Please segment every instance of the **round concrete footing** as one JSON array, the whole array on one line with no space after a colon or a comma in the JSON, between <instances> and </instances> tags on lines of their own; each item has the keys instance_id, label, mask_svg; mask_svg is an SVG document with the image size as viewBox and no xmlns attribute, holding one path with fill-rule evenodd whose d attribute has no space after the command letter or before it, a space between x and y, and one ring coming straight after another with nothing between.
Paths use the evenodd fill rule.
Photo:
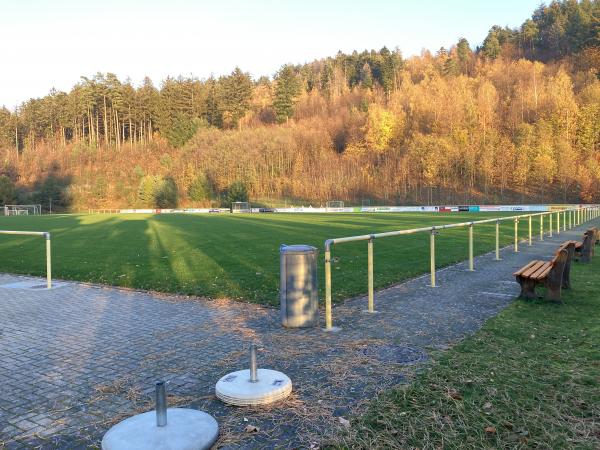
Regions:
<instances>
[{"instance_id":1,"label":"round concrete footing","mask_svg":"<svg viewBox=\"0 0 600 450\"><path fill-rule=\"evenodd\" d=\"M289 377L280 372L268 369L257 369L257 375L258 381L254 382L250 382L250 370L242 370L228 374L220 379L217 383L215 388L216 396L224 402L228 404L239 406L249 406L269 404L286 398L292 392L292 383Z\"/></svg>"},{"instance_id":2,"label":"round concrete footing","mask_svg":"<svg viewBox=\"0 0 600 450\"><path fill-rule=\"evenodd\" d=\"M209 449L218 437L218 425L215 419L210 415L198 410L178 408L168 408L167 413L167 425L162 427L156 426L156 412L152 411L131 417L112 427L104 436L102 443L102 450L200 450Z\"/></svg>"}]
</instances>

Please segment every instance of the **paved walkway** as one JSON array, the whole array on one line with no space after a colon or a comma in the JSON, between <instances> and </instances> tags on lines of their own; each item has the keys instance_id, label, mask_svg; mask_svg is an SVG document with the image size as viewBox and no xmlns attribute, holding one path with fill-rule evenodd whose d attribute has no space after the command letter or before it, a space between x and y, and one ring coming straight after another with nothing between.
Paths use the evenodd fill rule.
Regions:
<instances>
[{"instance_id":1,"label":"paved walkway","mask_svg":"<svg viewBox=\"0 0 600 450\"><path fill-rule=\"evenodd\" d=\"M281 329L277 310L231 301L216 301L160 295L66 282L51 291L10 287L11 283L29 281L38 286L42 281L0 274L0 448L87 448L98 445L104 432L114 423L137 412L152 409L153 383L159 379L168 379L169 405L191 406L213 414L221 425L220 447L232 448L308 447L325 441L343 426L340 419L362 411L370 398L390 386L408 382L424 365L431 349L445 349L477 330L488 319L510 303L519 291L511 273L534 257L550 258L559 243L568 238L579 238L588 224L527 247L523 242L517 255L509 248L502 250L502 262L494 261L492 253L475 258L475 272L467 272L465 262L438 272L438 288L429 288L427 275L376 293L376 315L365 314L366 298L355 298L334 309L334 324L343 328L339 333L325 333L319 329L291 330ZM226 407L214 398L214 384L222 375L247 366L247 346L251 341L259 344L259 366L281 370L292 378L295 392L288 400L271 407L249 409ZM245 433L246 425L256 425L260 432Z\"/></svg>"}]
</instances>

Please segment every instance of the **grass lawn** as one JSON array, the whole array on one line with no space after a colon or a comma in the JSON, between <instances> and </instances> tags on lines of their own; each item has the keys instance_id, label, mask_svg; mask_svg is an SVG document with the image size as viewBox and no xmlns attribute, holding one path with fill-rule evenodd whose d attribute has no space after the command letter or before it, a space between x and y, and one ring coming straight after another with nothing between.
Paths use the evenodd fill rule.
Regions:
<instances>
[{"instance_id":1,"label":"grass lawn","mask_svg":"<svg viewBox=\"0 0 600 450\"><path fill-rule=\"evenodd\" d=\"M279 270L279 244L309 244L317 247L322 253L324 239L497 217L500 213L453 213L449 214L405 213L388 214L241 214L189 215L185 214L151 215L59 215L0 217L0 229L52 232L53 276L57 278L220 298L226 297L273 305L278 304ZM383 239L375 243L375 287L380 288L429 270L429 234L421 234ZM360 242L337 245L332 251L336 261L333 267L333 297L337 300L367 292L367 243ZM0 272L40 275L45 273L43 238L0 235ZM467 228L443 231L436 239L438 267L467 259ZM479 254L494 249L495 227L493 223L474 227L475 254ZM514 224L507 220L501 227L501 243L505 245L512 243ZM526 237L528 224L526 220L520 223L520 237ZM534 236L539 236L539 219L533 218ZM319 257L319 278L323 273L323 253Z\"/></svg>"},{"instance_id":2,"label":"grass lawn","mask_svg":"<svg viewBox=\"0 0 600 450\"><path fill-rule=\"evenodd\" d=\"M352 432L336 445L342 448L408 448L431 449L493 448L600 449L600 278L600 256L596 256L591 265L575 264L572 273L573 291L563 291L564 304L518 300L486 324L480 331L449 351L433 355L435 362L410 385L397 388L374 400L366 414L352 422Z\"/></svg>"}]
</instances>

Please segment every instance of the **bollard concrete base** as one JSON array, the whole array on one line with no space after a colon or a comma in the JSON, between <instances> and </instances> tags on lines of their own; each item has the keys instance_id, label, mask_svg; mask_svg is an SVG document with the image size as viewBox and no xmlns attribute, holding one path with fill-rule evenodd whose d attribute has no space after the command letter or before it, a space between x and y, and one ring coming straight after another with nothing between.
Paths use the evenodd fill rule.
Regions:
<instances>
[{"instance_id":1,"label":"bollard concrete base","mask_svg":"<svg viewBox=\"0 0 600 450\"><path fill-rule=\"evenodd\" d=\"M202 450L209 449L217 439L219 431L217 422L211 415L194 409L168 408L168 425L157 427L156 411L152 411L131 417L112 427L104 436L102 443L102 450Z\"/></svg>"},{"instance_id":2,"label":"bollard concrete base","mask_svg":"<svg viewBox=\"0 0 600 450\"><path fill-rule=\"evenodd\" d=\"M292 391L292 382L288 376L280 372L268 369L257 369L258 380L255 382L250 382L250 370L242 370L231 373L221 378L217 383L215 389L216 396L225 403L237 406L252 406L268 404L281 400L289 396Z\"/></svg>"}]
</instances>

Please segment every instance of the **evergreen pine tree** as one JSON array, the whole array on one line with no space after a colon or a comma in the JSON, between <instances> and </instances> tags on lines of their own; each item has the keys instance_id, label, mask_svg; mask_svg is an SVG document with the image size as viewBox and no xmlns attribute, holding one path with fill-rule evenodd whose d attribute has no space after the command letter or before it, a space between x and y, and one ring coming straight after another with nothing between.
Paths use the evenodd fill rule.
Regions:
<instances>
[{"instance_id":1,"label":"evergreen pine tree","mask_svg":"<svg viewBox=\"0 0 600 450\"><path fill-rule=\"evenodd\" d=\"M301 85L294 69L291 65L284 65L278 73L275 79L275 88L273 105L276 114L277 120L281 123L285 122L293 115L294 107L301 90Z\"/></svg>"}]
</instances>

